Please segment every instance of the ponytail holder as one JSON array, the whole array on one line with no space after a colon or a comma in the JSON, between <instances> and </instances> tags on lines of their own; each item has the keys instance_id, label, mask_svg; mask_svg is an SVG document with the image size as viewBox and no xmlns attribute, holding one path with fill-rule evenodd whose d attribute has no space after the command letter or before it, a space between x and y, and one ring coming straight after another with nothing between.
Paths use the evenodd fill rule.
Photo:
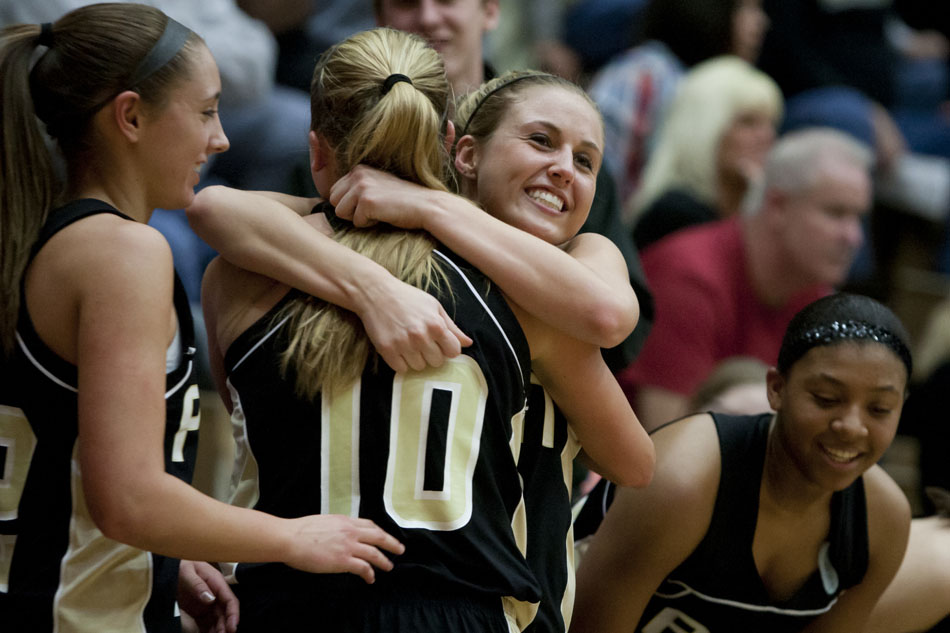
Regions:
<instances>
[{"instance_id":1,"label":"ponytail holder","mask_svg":"<svg viewBox=\"0 0 950 633\"><path fill-rule=\"evenodd\" d=\"M37 41L38 45L50 48L54 45L54 39L52 29L52 23L48 22L41 23L40 33Z\"/></svg>"},{"instance_id":2,"label":"ponytail holder","mask_svg":"<svg viewBox=\"0 0 950 633\"><path fill-rule=\"evenodd\" d=\"M387 77L383 83L382 90L383 95L387 94L396 83L405 82L412 85L411 79L407 76L402 74L394 73Z\"/></svg>"}]
</instances>

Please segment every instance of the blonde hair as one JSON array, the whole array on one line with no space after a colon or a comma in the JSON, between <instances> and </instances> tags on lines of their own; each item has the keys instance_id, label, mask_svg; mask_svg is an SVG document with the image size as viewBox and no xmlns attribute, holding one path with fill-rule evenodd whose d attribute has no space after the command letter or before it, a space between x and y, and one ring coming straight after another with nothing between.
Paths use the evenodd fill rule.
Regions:
<instances>
[{"instance_id":1,"label":"blonde hair","mask_svg":"<svg viewBox=\"0 0 950 633\"><path fill-rule=\"evenodd\" d=\"M53 159L37 121L42 122L65 160L68 174L73 177L82 169L95 149L91 123L95 114L121 91L134 88L151 107L162 108L172 87L189 73L189 59L201 39L189 32L185 45L169 62L134 85L129 85L139 64L162 35L168 22L167 16L156 8L136 4L106 3L81 7L64 15L45 31L38 25L17 23L0 31L0 125L3 131L0 146L0 353L9 354L13 348L21 298L21 282L39 232L55 202L60 184L53 166ZM31 63L39 46L49 46L31 68Z\"/></svg>"},{"instance_id":2,"label":"blonde hair","mask_svg":"<svg viewBox=\"0 0 950 633\"><path fill-rule=\"evenodd\" d=\"M431 188L447 191L448 157L444 146L445 116L450 90L439 55L419 37L388 28L379 28L357 33L324 53L317 62L311 87L312 129L328 143L335 155L337 171L342 174L358 164L368 165ZM370 360L378 361L359 319L346 310L312 297L300 297L290 302L274 319L281 320L289 315L290 341L281 358L284 371L291 367L296 371L296 388L299 395L312 399L321 391L330 391L354 383ZM400 280L426 290L448 285L442 269L433 252L436 242L425 232L408 231L381 224L359 229L345 223L334 231L333 239L380 264ZM386 82L394 74L404 75L409 81Z\"/></svg>"},{"instance_id":3,"label":"blonde hair","mask_svg":"<svg viewBox=\"0 0 950 633\"><path fill-rule=\"evenodd\" d=\"M722 137L737 116L746 111L766 111L777 124L783 113L783 100L778 86L770 77L736 56L725 55L697 64L682 79L659 131L655 150L650 155L638 189L624 206L624 223L632 225L653 202L672 189L684 189L703 202L715 206L717 198L717 155Z\"/></svg>"}]
</instances>

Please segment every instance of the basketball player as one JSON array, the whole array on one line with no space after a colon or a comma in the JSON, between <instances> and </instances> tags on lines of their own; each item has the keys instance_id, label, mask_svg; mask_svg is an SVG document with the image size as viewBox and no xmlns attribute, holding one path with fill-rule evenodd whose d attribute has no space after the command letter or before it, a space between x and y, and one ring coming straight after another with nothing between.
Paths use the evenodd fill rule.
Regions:
<instances>
[{"instance_id":1,"label":"basketball player","mask_svg":"<svg viewBox=\"0 0 950 633\"><path fill-rule=\"evenodd\" d=\"M654 431L659 467L652 485L641 491L618 489L598 531L594 535L578 569L578 597L572 631L757 631L862 632L876 602L896 573L907 545L910 522L909 504L899 488L876 463L894 437L912 367L906 334L899 320L885 306L861 295L835 294L810 303L792 319L785 334L776 366L767 373L767 395L774 414L735 416L714 413L688 416Z\"/></svg>"},{"instance_id":2,"label":"basketball player","mask_svg":"<svg viewBox=\"0 0 950 633\"><path fill-rule=\"evenodd\" d=\"M277 350L288 347L282 362L289 371L284 379L288 388L295 386L299 398L318 398L306 406L320 412L321 436L301 443L321 455L321 492L329 485L328 496L334 489L325 480L329 473L338 472L334 465L340 454L325 445L336 436L359 438L358 451L346 454L358 455L360 468L342 467L342 473L347 473L346 490L353 491L353 473L359 473L359 502L348 501L353 511L372 518L407 542L407 554L396 563L397 575L384 584L362 589L359 603L376 605L387 618L394 612L420 614L407 616L406 630L412 629L414 618L433 611L431 597L446 596L439 604L470 603L475 595L481 600L488 596L486 612L482 603L477 611L495 620L475 619L469 626L477 628L492 622L490 631L508 622L521 628L533 617L533 607L526 604L538 600L534 577L523 558L523 525L520 513L520 481L514 460L520 447L520 422L511 428L504 421L510 417L511 384L487 391L489 413L501 403L507 412L486 417L480 431L479 454L467 453L474 471L456 472L434 457L457 448L453 443L462 440L463 426L451 426L441 442L430 439L438 427L418 429L420 412L412 413L418 405L406 404L403 411L399 403L411 402L402 390L406 384L416 384L416 374L396 374L394 387L387 384L394 379L388 369L368 367L356 360L367 357L363 351L356 355L336 345L335 330L326 330L317 321L337 308L315 303L313 317L296 315L290 307L277 311L291 315L286 323L271 312L276 304L287 297L288 287L255 277L217 260L206 280L205 306L212 339L223 351L223 365L232 389L224 394L231 402L235 416L247 421L251 452L260 459L261 453L254 449L253 424L250 420L248 399L259 404L255 409L261 417L269 408L259 400L270 401L275 387L257 387L250 383L260 382L260 367L251 374L259 378L241 381L241 365L257 357L277 368L273 360ZM355 159L374 166L401 171L401 175L445 192L438 178L422 178L412 160L400 156L439 158L441 119L427 113L444 107L447 88L419 114L419 98L430 85L421 69L412 72L410 61L370 69L364 60L417 59L404 51L397 56L356 52L366 47L385 48L403 40L421 46L419 39L387 30L354 36L323 57L316 70L312 94L314 105L314 130L311 136L312 163L318 191L325 192L350 168ZM624 424L625 440L640 450L642 433L601 358L599 348L565 338L518 307L512 306L526 332L534 369L571 414L583 413L598 424ZM512 360L511 350L524 349L510 329L511 322L490 292L484 302L496 316L486 321L486 308L471 302L469 283L460 286L454 275L444 271L453 297L437 292L462 328L472 327L475 344L456 360L423 376L426 384L470 384L465 378L446 379L446 372L456 372L459 364L472 365L490 381L518 375L525 379L526 363L519 359L518 372L502 363L484 364L493 357L481 351L499 343L486 340L490 335L499 336L498 323L510 343L504 343L496 358ZM579 127L584 133L570 136L569 144L595 151L600 140L599 123L593 110L579 96L560 117L580 112L587 116ZM262 627L283 613L297 613L292 617L306 617L298 596L284 591L275 604L259 600ZM460 501L457 493L442 489L451 479L457 485L471 478L471 490L491 490L493 495L479 495L464 502L467 509L455 520L445 519L456 514L449 506ZM454 398L423 392L424 400L433 404L423 410L423 421L435 420L467 390L463 387ZM395 246L378 247L379 238L370 233L356 248L361 252L375 251L395 257ZM352 431L355 408L352 381L359 378L360 409L364 414L359 435ZM238 584L247 623L250 590L238 567ZM367 448L366 431L390 437L387 446ZM652 468L652 458L623 466L640 476ZM258 461L261 485L260 502L264 501L269 468ZM312 578L320 587L319 595L337 596L341 591L327 587L328 579ZM337 217L324 206L319 207L328 219L315 221L331 230ZM417 273L409 277L402 264L389 267L402 279L425 279ZM345 625L361 631L374 616L367 612L358 616L361 623ZM444 269L455 256L435 254L429 257ZM468 416L481 408L459 403L459 416ZM245 579L256 572L262 580L274 572L246 570ZM381 461L386 461L385 477L373 474ZM484 295L483 284L476 275L471 285ZM289 460L274 459L274 464L287 472ZM422 46L418 59L432 57L432 51ZM377 143L359 135L372 128ZM405 435L415 439L408 445L396 445ZM441 629L462 630L446 621L440 624ZM348 373L344 378L327 380L345 368ZM409 138L396 134L396 130L414 130ZM440 174L441 165L430 166L427 173ZM301 323L315 333L299 335ZM526 379L514 387L524 396ZM500 526L499 520L506 524L514 519L516 529ZM433 147L421 152L416 147L424 142ZM421 261L415 256L403 257L400 261ZM413 509L416 500L432 500ZM591 399L601 405L589 412ZM282 442L266 440L269 446L278 447ZM425 448L425 458L412 458ZM403 490L408 496L404 499L394 498ZM308 339L314 354L305 352ZM339 405L339 388L346 394ZM432 440L435 446L447 446L440 450L429 447ZM391 425L388 434L383 423L383 419ZM343 358L345 367L332 363ZM496 464L484 471L481 464ZM589 197L577 207L589 205ZM245 358L235 349L249 352ZM505 501L499 504L497 497L500 493ZM377 33L385 42L374 41ZM351 231L357 237L366 231ZM343 595L357 596L348 589ZM509 608L498 610L503 601ZM282 334L284 327L293 333ZM432 273L428 263L423 269ZM346 500L355 496L348 491ZM396 233L406 239L403 230ZM425 129L428 134L414 132ZM332 504L332 497L323 501ZM256 586L267 588L263 582Z\"/></svg>"},{"instance_id":3,"label":"basketball player","mask_svg":"<svg viewBox=\"0 0 950 633\"><path fill-rule=\"evenodd\" d=\"M375 546L401 552L401 545L374 525L341 517L278 518L217 502L190 487L198 425L198 391L192 366L193 330L167 242L145 225L154 207L181 208L191 201L202 163L229 146L215 112L221 87L216 64L200 37L154 8L132 4L97 4L77 9L51 24L9 26L0 33L0 103L3 143L0 152L0 239L2 379L0 386L0 616L5 631L179 631L176 601L178 559L279 560L312 571L354 571L372 580L372 562L388 569L390 562ZM58 183L38 121L42 121L65 162L66 183ZM221 595L217 625L236 626L233 596Z\"/></svg>"}]
</instances>

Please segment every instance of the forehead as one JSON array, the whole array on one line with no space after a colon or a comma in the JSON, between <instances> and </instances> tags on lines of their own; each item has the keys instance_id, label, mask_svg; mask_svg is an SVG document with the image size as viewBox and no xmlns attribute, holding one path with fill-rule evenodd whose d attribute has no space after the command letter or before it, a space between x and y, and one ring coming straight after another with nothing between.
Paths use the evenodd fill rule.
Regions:
<instances>
[{"instance_id":1,"label":"forehead","mask_svg":"<svg viewBox=\"0 0 950 633\"><path fill-rule=\"evenodd\" d=\"M374 0L374 9L377 18L382 18L388 13L397 11L404 13L414 11L418 11L426 0ZM481 7L487 3L487 0L428 0L432 4L443 7L450 7L456 9L469 9L473 10Z\"/></svg>"},{"instance_id":2,"label":"forehead","mask_svg":"<svg viewBox=\"0 0 950 633\"><path fill-rule=\"evenodd\" d=\"M600 146L603 140L603 124L600 114L587 99L569 88L554 85L528 86L520 90L512 100L503 117L501 125L519 125L532 121L540 120L547 121L566 131L573 131L594 141Z\"/></svg>"},{"instance_id":3,"label":"forehead","mask_svg":"<svg viewBox=\"0 0 950 633\"><path fill-rule=\"evenodd\" d=\"M175 96L191 100L201 100L213 98L221 93L221 84L219 71L213 56L206 45L200 43L187 52L187 73L182 77L182 81L176 83L173 89Z\"/></svg>"},{"instance_id":4,"label":"forehead","mask_svg":"<svg viewBox=\"0 0 950 633\"><path fill-rule=\"evenodd\" d=\"M895 351L885 344L868 339L848 339L810 348L790 369L790 375L796 375L804 380L827 379L840 382L849 386L877 388L890 386L899 392L903 393L908 378L905 365Z\"/></svg>"}]
</instances>

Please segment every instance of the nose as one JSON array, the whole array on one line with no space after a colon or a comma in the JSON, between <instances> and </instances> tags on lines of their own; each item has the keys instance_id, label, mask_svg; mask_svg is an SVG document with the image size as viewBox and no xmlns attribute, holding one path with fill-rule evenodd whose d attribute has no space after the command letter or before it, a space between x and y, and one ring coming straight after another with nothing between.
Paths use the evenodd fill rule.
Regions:
<instances>
[{"instance_id":1,"label":"nose","mask_svg":"<svg viewBox=\"0 0 950 633\"><path fill-rule=\"evenodd\" d=\"M850 406L839 418L832 421L831 426L832 431L843 438L850 441L868 436L868 430L858 405Z\"/></svg>"},{"instance_id":2,"label":"nose","mask_svg":"<svg viewBox=\"0 0 950 633\"><path fill-rule=\"evenodd\" d=\"M439 8L436 0L420 0L418 4L418 20L420 25L423 29L430 28L438 24L440 20Z\"/></svg>"},{"instance_id":3,"label":"nose","mask_svg":"<svg viewBox=\"0 0 950 633\"><path fill-rule=\"evenodd\" d=\"M864 231L862 223L862 218L857 216L852 216L847 219L843 228L844 239L848 247L855 251L857 251L863 243L864 239Z\"/></svg>"},{"instance_id":4,"label":"nose","mask_svg":"<svg viewBox=\"0 0 950 633\"><path fill-rule=\"evenodd\" d=\"M570 184L573 180L575 175L575 169L573 153L569 148L564 148L553 152L551 163L548 169L549 175L553 178L560 181L564 185Z\"/></svg>"},{"instance_id":5,"label":"nose","mask_svg":"<svg viewBox=\"0 0 950 633\"><path fill-rule=\"evenodd\" d=\"M216 128L213 132L209 141L209 145L210 153L221 153L229 149L229 141L224 132L219 119L217 122Z\"/></svg>"}]
</instances>

